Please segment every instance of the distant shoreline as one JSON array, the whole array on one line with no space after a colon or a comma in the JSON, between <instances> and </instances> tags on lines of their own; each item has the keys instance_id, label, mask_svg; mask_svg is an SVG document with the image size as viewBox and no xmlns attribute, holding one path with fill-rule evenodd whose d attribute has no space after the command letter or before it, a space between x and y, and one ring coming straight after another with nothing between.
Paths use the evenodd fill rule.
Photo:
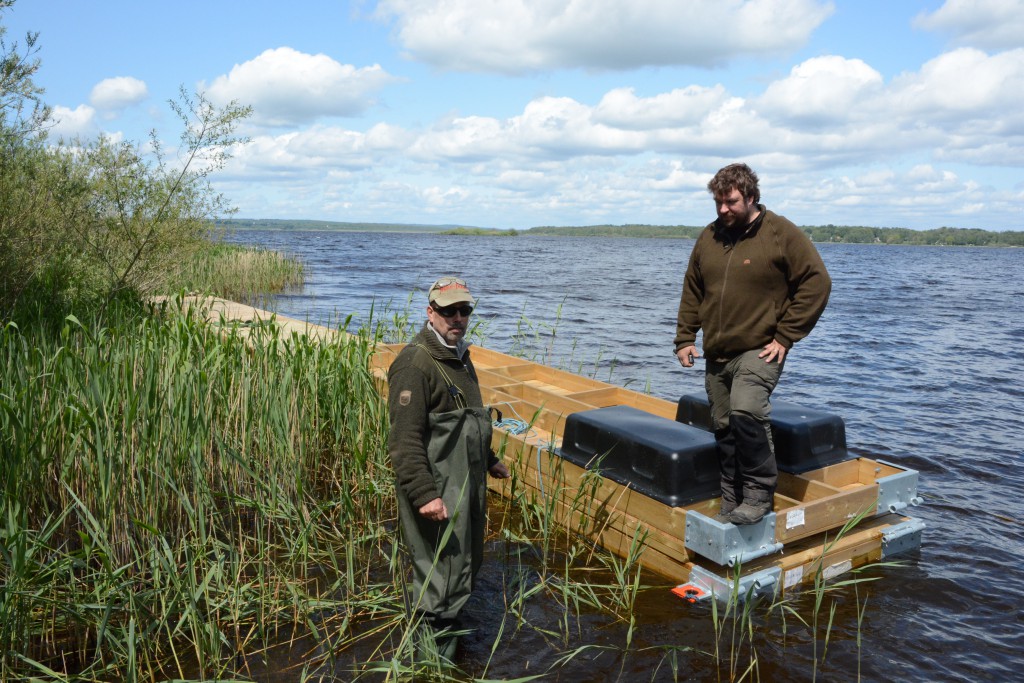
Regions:
<instances>
[{"instance_id":1,"label":"distant shoreline","mask_svg":"<svg viewBox=\"0 0 1024 683\"><path fill-rule=\"evenodd\" d=\"M484 228L475 226L378 223L354 223L330 221L274 219L222 219L215 222L216 226L232 230L257 230L291 232L386 232L400 234L436 234L515 237L520 236L654 238L695 239L705 226L609 225L577 226L540 226L521 230ZM913 230L905 228L825 225L827 226L799 226L816 243L940 246L1024 247L1024 231L992 231L946 227L929 230Z\"/></svg>"}]
</instances>

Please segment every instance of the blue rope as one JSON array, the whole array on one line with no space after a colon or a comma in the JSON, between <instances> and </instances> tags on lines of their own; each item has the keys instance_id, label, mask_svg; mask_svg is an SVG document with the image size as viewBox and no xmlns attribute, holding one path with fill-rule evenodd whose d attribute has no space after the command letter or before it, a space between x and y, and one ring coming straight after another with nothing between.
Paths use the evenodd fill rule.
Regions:
<instances>
[{"instance_id":1,"label":"blue rope","mask_svg":"<svg viewBox=\"0 0 1024 683\"><path fill-rule=\"evenodd\" d=\"M523 420L511 418L504 418L506 419L496 420L492 423L495 428L502 429L514 435L524 434L529 428L529 423Z\"/></svg>"}]
</instances>

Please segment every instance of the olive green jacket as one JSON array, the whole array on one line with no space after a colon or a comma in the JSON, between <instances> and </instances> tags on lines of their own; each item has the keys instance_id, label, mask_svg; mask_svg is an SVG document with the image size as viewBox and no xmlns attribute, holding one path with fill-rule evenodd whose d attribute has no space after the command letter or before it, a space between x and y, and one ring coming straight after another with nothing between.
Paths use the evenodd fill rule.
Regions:
<instances>
[{"instance_id":1,"label":"olive green jacket","mask_svg":"<svg viewBox=\"0 0 1024 683\"><path fill-rule=\"evenodd\" d=\"M453 411L463 407L483 407L482 398L476 373L467 347L460 359L455 350L444 346L430 327L425 324L413 341L404 348L393 362L388 372L390 432L388 448L395 471L399 490L416 509L440 496L427 455L427 445L431 432L428 415ZM479 461L491 467L498 460L489 450ZM454 388L450 390L439 365L443 368Z\"/></svg>"},{"instance_id":2,"label":"olive green jacket","mask_svg":"<svg viewBox=\"0 0 1024 683\"><path fill-rule=\"evenodd\" d=\"M764 347L774 339L788 349L811 332L826 306L831 289L831 279L820 256L808 236L790 221L759 205L760 215L748 229L738 235L712 223L699 235L690 257L679 306L674 344L676 350L694 343L698 330L703 329L703 352L711 360L726 360L748 351Z\"/></svg>"}]
</instances>

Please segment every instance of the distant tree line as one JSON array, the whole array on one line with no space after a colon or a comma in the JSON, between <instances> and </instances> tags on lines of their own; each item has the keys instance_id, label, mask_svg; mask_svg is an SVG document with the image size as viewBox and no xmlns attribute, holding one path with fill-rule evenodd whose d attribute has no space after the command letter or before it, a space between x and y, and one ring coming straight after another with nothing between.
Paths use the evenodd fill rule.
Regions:
<instances>
[{"instance_id":1,"label":"distant tree line","mask_svg":"<svg viewBox=\"0 0 1024 683\"><path fill-rule=\"evenodd\" d=\"M617 225L563 226L540 226L522 230L443 225L387 223L365 223L286 219L222 219L217 221L217 227L240 230L321 231L397 232L437 233L450 235L592 237L664 238L696 238L706 226L629 224ZM821 226L803 226L802 230L815 242L904 245L1018 247L1024 246L1024 232L1018 231L1003 232L945 227L931 230L914 230L906 228L853 226L838 226L830 224Z\"/></svg>"},{"instance_id":2,"label":"distant tree line","mask_svg":"<svg viewBox=\"0 0 1024 683\"><path fill-rule=\"evenodd\" d=\"M616 237L673 238L695 238L703 230L703 226L668 226L637 224L626 224L622 225L602 225L567 227L543 226L531 228L523 232L530 235L586 237L591 236Z\"/></svg>"},{"instance_id":3,"label":"distant tree line","mask_svg":"<svg viewBox=\"0 0 1024 683\"><path fill-rule=\"evenodd\" d=\"M461 227L443 231L442 234L451 235L473 235L513 237L517 236L521 233L515 229L497 230L499 229L477 228Z\"/></svg>"},{"instance_id":4,"label":"distant tree line","mask_svg":"<svg viewBox=\"0 0 1024 683\"><path fill-rule=\"evenodd\" d=\"M924 231L905 228L850 226L830 225L820 226L803 226L803 230L815 242L871 244L957 246L1024 247L1024 231L1007 231L1003 232L945 227ZM603 225L568 227L542 226L525 230L525 234L535 235L584 237L588 236L623 237L696 238L705 226L663 226L627 224L623 225Z\"/></svg>"},{"instance_id":5,"label":"distant tree line","mask_svg":"<svg viewBox=\"0 0 1024 683\"><path fill-rule=\"evenodd\" d=\"M972 229L945 227L929 230L915 230L904 228L880 228L857 226L838 226L830 225L802 227L814 242L821 242L896 244L943 246L962 246L1019 247L1024 246L1024 231L1009 231L1001 232Z\"/></svg>"}]
</instances>

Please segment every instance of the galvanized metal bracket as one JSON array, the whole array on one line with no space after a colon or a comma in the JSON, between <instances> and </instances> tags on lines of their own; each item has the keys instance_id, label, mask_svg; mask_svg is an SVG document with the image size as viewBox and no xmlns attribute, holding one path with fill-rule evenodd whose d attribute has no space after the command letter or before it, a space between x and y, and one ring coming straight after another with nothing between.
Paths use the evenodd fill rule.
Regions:
<instances>
[{"instance_id":1,"label":"galvanized metal bracket","mask_svg":"<svg viewBox=\"0 0 1024 683\"><path fill-rule=\"evenodd\" d=\"M690 511L686 513L686 529L684 543L686 548L720 565L732 566L778 552L782 551L782 544L775 541L776 516L774 512L769 513L759 522L749 525L737 525L719 522L698 512Z\"/></svg>"},{"instance_id":2,"label":"galvanized metal bracket","mask_svg":"<svg viewBox=\"0 0 1024 683\"><path fill-rule=\"evenodd\" d=\"M908 518L906 521L888 528L882 535L881 556L883 560L896 555L916 549L920 547L922 533L926 526L922 521Z\"/></svg>"},{"instance_id":3,"label":"galvanized metal bracket","mask_svg":"<svg viewBox=\"0 0 1024 683\"><path fill-rule=\"evenodd\" d=\"M917 496L917 490L919 475L916 470L903 468L894 464L880 460L876 462L903 470L895 474L880 478L876 481L879 493L876 514L900 512L910 505L917 505L921 504L921 498Z\"/></svg>"},{"instance_id":4,"label":"galvanized metal bracket","mask_svg":"<svg viewBox=\"0 0 1024 683\"><path fill-rule=\"evenodd\" d=\"M728 572L723 577L699 566L694 566L691 571L689 583L676 587L672 592L691 602L703 601L711 597L720 602L727 602L734 595L741 602L749 597L777 592L782 572L779 567L770 567L760 571L737 577Z\"/></svg>"}]
</instances>

